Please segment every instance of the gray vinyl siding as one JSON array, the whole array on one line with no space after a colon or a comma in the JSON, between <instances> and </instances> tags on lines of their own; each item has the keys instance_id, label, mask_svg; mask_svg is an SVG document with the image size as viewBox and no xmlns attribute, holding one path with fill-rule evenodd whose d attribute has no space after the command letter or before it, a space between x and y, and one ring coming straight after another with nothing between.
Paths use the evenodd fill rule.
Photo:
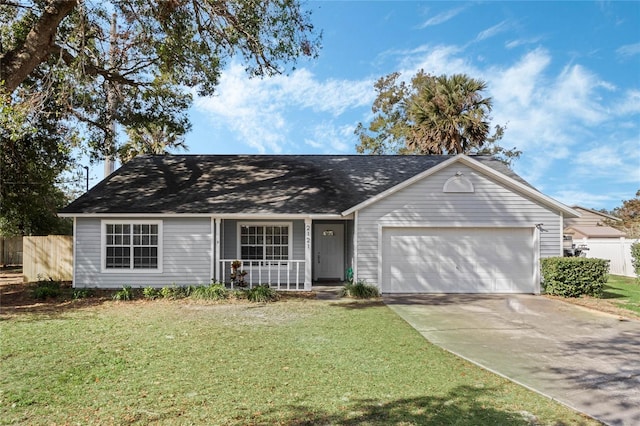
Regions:
<instances>
[{"instance_id":1,"label":"gray vinyl siding","mask_svg":"<svg viewBox=\"0 0 640 426\"><path fill-rule=\"evenodd\" d=\"M558 256L562 254L562 219L560 214L537 202L516 192L509 188L462 164L454 164L380 200L358 211L357 236L358 240L357 265L358 280L365 279L369 284L379 285L378 280L378 231L380 226L475 227L476 226L517 227L533 227L540 222L544 224L540 233L540 257ZM474 186L474 193L442 193L443 184L457 172L461 172Z\"/></svg>"},{"instance_id":2,"label":"gray vinyl siding","mask_svg":"<svg viewBox=\"0 0 640 426\"><path fill-rule=\"evenodd\" d=\"M134 273L130 272L108 273L101 273L101 218L76 218L76 267L74 287L118 288L128 284L134 287L204 284L209 283L211 279L212 240L211 231L211 220L207 218L163 218L163 240L162 273ZM108 218L115 220L128 220L124 218Z\"/></svg>"}]
</instances>

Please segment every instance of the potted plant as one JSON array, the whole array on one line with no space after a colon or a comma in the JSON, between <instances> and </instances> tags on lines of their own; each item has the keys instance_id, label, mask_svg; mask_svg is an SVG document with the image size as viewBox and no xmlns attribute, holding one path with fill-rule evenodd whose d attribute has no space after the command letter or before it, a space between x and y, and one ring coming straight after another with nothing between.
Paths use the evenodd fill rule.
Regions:
<instances>
[{"instance_id":1,"label":"potted plant","mask_svg":"<svg viewBox=\"0 0 640 426\"><path fill-rule=\"evenodd\" d=\"M242 266L242 262L238 260L234 260L231 265L231 273L230 277L233 284L239 287L246 287L245 276L247 275L247 271L241 270L240 269Z\"/></svg>"}]
</instances>

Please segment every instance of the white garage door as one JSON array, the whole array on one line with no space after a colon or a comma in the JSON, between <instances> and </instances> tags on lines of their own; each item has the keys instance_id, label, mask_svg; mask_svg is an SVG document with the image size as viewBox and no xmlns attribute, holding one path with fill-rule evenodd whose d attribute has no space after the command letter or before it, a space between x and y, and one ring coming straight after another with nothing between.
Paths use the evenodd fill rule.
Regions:
<instances>
[{"instance_id":1,"label":"white garage door","mask_svg":"<svg viewBox=\"0 0 640 426\"><path fill-rule=\"evenodd\" d=\"M529 228L382 228L382 291L386 293L533 293L537 290L534 281L534 253L533 230Z\"/></svg>"}]
</instances>

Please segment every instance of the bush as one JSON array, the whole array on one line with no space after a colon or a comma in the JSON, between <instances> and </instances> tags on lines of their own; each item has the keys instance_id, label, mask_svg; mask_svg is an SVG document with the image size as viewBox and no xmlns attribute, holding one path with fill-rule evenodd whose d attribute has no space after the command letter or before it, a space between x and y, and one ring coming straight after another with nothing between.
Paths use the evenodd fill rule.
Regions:
<instances>
[{"instance_id":1,"label":"bush","mask_svg":"<svg viewBox=\"0 0 640 426\"><path fill-rule=\"evenodd\" d=\"M61 283L50 278L46 280L41 280L36 282L35 287L32 292L33 297L40 300L44 300L50 297L53 298L58 297L61 293Z\"/></svg>"},{"instance_id":2,"label":"bush","mask_svg":"<svg viewBox=\"0 0 640 426\"><path fill-rule=\"evenodd\" d=\"M354 284L346 284L342 290L341 295L343 297L351 297L361 299L365 299L376 298L380 296L380 293L378 288L372 285L368 285L365 281L359 281Z\"/></svg>"},{"instance_id":3,"label":"bush","mask_svg":"<svg viewBox=\"0 0 640 426\"><path fill-rule=\"evenodd\" d=\"M162 298L169 299L177 299L184 298L186 293L190 292L190 290L187 290L183 287L179 287L174 285L169 287L163 287L159 293Z\"/></svg>"},{"instance_id":4,"label":"bush","mask_svg":"<svg viewBox=\"0 0 640 426\"><path fill-rule=\"evenodd\" d=\"M599 297L602 295L603 286L607 282L609 269L609 260L592 258L570 257L555 257L553 258L545 258L541 260L544 291L548 294L556 295L566 297L578 297L584 295Z\"/></svg>"},{"instance_id":5,"label":"bush","mask_svg":"<svg viewBox=\"0 0 640 426\"><path fill-rule=\"evenodd\" d=\"M80 289L75 289L72 294L72 299L77 300L92 297L95 292L91 289L84 288Z\"/></svg>"},{"instance_id":6,"label":"bush","mask_svg":"<svg viewBox=\"0 0 640 426\"><path fill-rule=\"evenodd\" d=\"M210 300L221 300L229 298L229 293L223 284L217 283L213 283L206 286L200 286L194 287L191 293L191 297L195 299Z\"/></svg>"},{"instance_id":7,"label":"bush","mask_svg":"<svg viewBox=\"0 0 640 426\"><path fill-rule=\"evenodd\" d=\"M278 293L274 290L267 284L263 284L252 288L246 291L247 299L252 302L266 302L277 301L280 297Z\"/></svg>"},{"instance_id":8,"label":"bush","mask_svg":"<svg viewBox=\"0 0 640 426\"><path fill-rule=\"evenodd\" d=\"M132 288L128 285L124 285L121 290L117 291L113 296L113 300L122 301L128 301L133 300L134 296Z\"/></svg>"},{"instance_id":9,"label":"bush","mask_svg":"<svg viewBox=\"0 0 640 426\"><path fill-rule=\"evenodd\" d=\"M640 242L637 242L631 245L631 252L632 262L634 269L635 274L638 280L640 280Z\"/></svg>"},{"instance_id":10,"label":"bush","mask_svg":"<svg viewBox=\"0 0 640 426\"><path fill-rule=\"evenodd\" d=\"M160 297L160 290L150 286L143 288L143 297L146 299L150 300L154 300Z\"/></svg>"}]
</instances>

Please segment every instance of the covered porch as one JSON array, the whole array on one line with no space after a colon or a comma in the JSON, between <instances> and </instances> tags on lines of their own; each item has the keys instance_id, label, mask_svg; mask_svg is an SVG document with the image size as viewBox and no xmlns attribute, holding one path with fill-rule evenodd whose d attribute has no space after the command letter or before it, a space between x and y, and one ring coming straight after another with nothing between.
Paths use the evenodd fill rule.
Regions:
<instances>
[{"instance_id":1,"label":"covered porch","mask_svg":"<svg viewBox=\"0 0 640 426\"><path fill-rule=\"evenodd\" d=\"M231 288L249 288L266 284L277 290L288 291L310 291L315 283L344 281L346 270L353 266L353 218L346 218L296 216L292 217L236 217L212 217L213 248L212 277L216 282L224 283Z\"/></svg>"}]
</instances>

